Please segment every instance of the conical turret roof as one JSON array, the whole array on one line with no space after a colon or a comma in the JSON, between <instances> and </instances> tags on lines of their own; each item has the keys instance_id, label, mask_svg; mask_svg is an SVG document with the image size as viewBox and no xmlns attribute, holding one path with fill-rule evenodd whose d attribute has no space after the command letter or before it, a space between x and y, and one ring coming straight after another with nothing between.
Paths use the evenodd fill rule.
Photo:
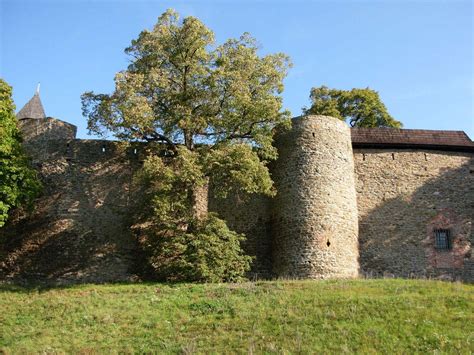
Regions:
<instances>
[{"instance_id":1,"label":"conical turret roof","mask_svg":"<svg viewBox=\"0 0 474 355\"><path fill-rule=\"evenodd\" d=\"M38 90L35 94L25 105L17 114L17 117L19 120L23 119L32 118L37 119L46 117L44 109L40 98Z\"/></svg>"}]
</instances>

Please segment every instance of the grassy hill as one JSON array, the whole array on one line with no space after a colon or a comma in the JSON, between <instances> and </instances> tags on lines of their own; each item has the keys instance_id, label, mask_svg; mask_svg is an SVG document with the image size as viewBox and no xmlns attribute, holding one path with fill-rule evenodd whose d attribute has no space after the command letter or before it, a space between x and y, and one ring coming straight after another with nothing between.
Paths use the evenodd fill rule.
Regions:
<instances>
[{"instance_id":1,"label":"grassy hill","mask_svg":"<svg viewBox=\"0 0 474 355\"><path fill-rule=\"evenodd\" d=\"M178 284L88 285L54 289L27 289L0 284L0 353L35 352L123 352L210 353L234 352L245 353L355 353L426 353L435 351L470 354L474 352L474 285L416 280L366 280L342 281L284 281L235 284Z\"/></svg>"}]
</instances>

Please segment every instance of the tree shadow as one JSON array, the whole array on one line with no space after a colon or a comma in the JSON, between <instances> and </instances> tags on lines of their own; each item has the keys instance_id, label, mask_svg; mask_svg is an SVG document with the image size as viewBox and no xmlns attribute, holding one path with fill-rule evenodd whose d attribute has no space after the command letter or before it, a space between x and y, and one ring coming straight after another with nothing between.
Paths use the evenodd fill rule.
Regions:
<instances>
[{"instance_id":1,"label":"tree shadow","mask_svg":"<svg viewBox=\"0 0 474 355\"><path fill-rule=\"evenodd\" d=\"M135 271L136 241L130 232L129 208L132 195L131 186L133 172L139 167L137 147L117 142L94 140L47 140L38 139L25 146L33 159L33 164L38 168L44 187L43 195L37 199L35 209L30 213L20 210L15 211L5 227L0 230L0 279L23 284L61 285L75 283L97 283L123 281L130 281L137 278Z\"/></svg>"}]
</instances>

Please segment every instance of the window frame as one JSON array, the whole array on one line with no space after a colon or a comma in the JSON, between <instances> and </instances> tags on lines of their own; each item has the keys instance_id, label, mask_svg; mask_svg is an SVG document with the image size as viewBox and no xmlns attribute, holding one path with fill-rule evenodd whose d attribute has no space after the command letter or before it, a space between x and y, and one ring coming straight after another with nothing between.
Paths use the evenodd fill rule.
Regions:
<instances>
[{"instance_id":1,"label":"window frame","mask_svg":"<svg viewBox=\"0 0 474 355\"><path fill-rule=\"evenodd\" d=\"M451 233L450 229L440 228L436 228L438 229L434 229L434 247L437 251L448 252L452 250L453 248Z\"/></svg>"}]
</instances>

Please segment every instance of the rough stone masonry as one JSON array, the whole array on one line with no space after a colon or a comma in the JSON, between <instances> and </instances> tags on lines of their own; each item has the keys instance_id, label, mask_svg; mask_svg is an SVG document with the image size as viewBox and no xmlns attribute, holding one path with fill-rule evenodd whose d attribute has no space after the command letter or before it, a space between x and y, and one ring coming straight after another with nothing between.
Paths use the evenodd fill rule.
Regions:
<instances>
[{"instance_id":1,"label":"rough stone masonry","mask_svg":"<svg viewBox=\"0 0 474 355\"><path fill-rule=\"evenodd\" d=\"M433 277L474 281L474 260L472 255L474 208L474 144L464 132L376 128L370 129L350 128L335 118L320 116L294 118L292 130L275 137L280 158L269 167L279 193L272 199L261 196L232 196L222 201L209 197L209 210L219 213L233 229L246 234L247 238L244 247L248 253L256 257L251 276L259 278L285 277L298 278L322 278L370 276ZM45 116L38 94L17 115L26 146L46 188L32 213L16 211L6 226L0 230L0 280L31 280L58 283L132 281L140 277L141 259L137 241L130 230L132 202L137 193L133 188L133 175L143 160L143 145L100 140L75 139L76 127L60 120Z\"/></svg>"}]
</instances>

